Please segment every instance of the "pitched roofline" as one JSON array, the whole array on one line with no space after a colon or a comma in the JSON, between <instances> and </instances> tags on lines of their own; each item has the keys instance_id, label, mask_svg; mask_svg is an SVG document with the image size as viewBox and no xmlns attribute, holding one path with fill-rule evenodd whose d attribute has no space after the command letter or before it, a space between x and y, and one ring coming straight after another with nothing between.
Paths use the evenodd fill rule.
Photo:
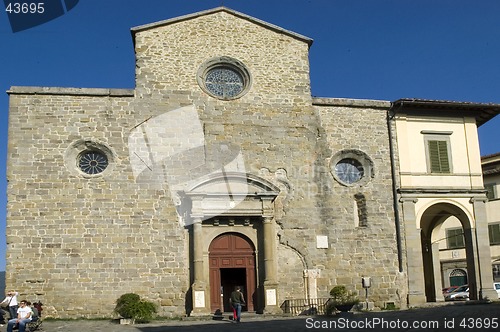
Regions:
<instances>
[{"instance_id":1,"label":"pitched roofline","mask_svg":"<svg viewBox=\"0 0 500 332\"><path fill-rule=\"evenodd\" d=\"M392 103L391 109L394 113L405 112L415 112L418 114L430 114L438 116L456 116L460 114L467 116L475 117L477 126L479 127L483 124L490 120L500 113L500 104L464 102L438 100L416 99L408 99L399 99L393 102Z\"/></svg>"},{"instance_id":2,"label":"pitched roofline","mask_svg":"<svg viewBox=\"0 0 500 332\"><path fill-rule=\"evenodd\" d=\"M242 13L228 8L223 6L211 9L164 20L131 28L131 32L135 43L135 34L139 32L158 27L180 22L215 13L220 12L225 12L259 25L279 33L282 33L291 37L302 41L308 44L309 47L313 44L313 39L291 31L284 29L280 27Z\"/></svg>"}]
</instances>

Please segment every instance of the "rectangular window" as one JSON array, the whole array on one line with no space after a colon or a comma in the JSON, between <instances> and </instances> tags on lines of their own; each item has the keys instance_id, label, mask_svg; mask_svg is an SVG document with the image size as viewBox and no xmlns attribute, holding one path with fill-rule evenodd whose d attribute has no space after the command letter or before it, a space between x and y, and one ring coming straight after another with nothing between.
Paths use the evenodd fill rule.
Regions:
<instances>
[{"instance_id":1,"label":"rectangular window","mask_svg":"<svg viewBox=\"0 0 500 332\"><path fill-rule=\"evenodd\" d=\"M428 150L429 162L430 173L449 173L451 172L449 156L448 151L448 142L444 140L427 140L428 147L427 145Z\"/></svg>"},{"instance_id":2,"label":"rectangular window","mask_svg":"<svg viewBox=\"0 0 500 332\"><path fill-rule=\"evenodd\" d=\"M462 228L454 228L452 229L446 229L446 233L447 245L448 249L456 249L465 248L465 242Z\"/></svg>"},{"instance_id":3,"label":"rectangular window","mask_svg":"<svg viewBox=\"0 0 500 332\"><path fill-rule=\"evenodd\" d=\"M490 245L496 245L500 244L500 223L496 223L492 224L489 224L488 227L489 235Z\"/></svg>"},{"instance_id":4,"label":"rectangular window","mask_svg":"<svg viewBox=\"0 0 500 332\"><path fill-rule=\"evenodd\" d=\"M493 264L492 268L493 270L493 275L494 281L499 281L500 279L500 264ZM499 283L495 283L495 289L498 291L500 291L500 285Z\"/></svg>"},{"instance_id":5,"label":"rectangular window","mask_svg":"<svg viewBox=\"0 0 500 332\"><path fill-rule=\"evenodd\" d=\"M496 184L491 183L489 184L484 184L484 186L487 191L486 196L487 194L487 198L491 200L496 198L495 185Z\"/></svg>"}]
</instances>

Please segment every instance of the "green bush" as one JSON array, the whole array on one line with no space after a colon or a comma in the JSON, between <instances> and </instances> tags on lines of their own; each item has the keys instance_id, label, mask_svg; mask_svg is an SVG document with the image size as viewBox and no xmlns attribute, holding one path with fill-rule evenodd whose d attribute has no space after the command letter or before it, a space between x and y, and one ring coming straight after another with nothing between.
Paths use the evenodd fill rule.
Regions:
<instances>
[{"instance_id":1,"label":"green bush","mask_svg":"<svg viewBox=\"0 0 500 332\"><path fill-rule=\"evenodd\" d=\"M359 303L359 299L354 292L349 292L344 285L337 285L332 288L330 292L331 297L327 303L326 312L330 316L338 307L343 306L353 306Z\"/></svg>"},{"instance_id":2,"label":"green bush","mask_svg":"<svg viewBox=\"0 0 500 332\"><path fill-rule=\"evenodd\" d=\"M130 319L134 319L137 323L143 323L148 322L152 320L154 315L157 311L155 304L149 301L145 300L141 300L139 295L132 293L128 293L122 295L116 302L115 312L116 312L124 318Z\"/></svg>"},{"instance_id":3,"label":"green bush","mask_svg":"<svg viewBox=\"0 0 500 332\"><path fill-rule=\"evenodd\" d=\"M138 302L140 301L140 296L134 293L127 293L122 295L117 299L116 303L115 312L116 312L123 316L120 311L122 311L122 308L131 303ZM123 317L126 318L131 318L129 317Z\"/></svg>"}]
</instances>

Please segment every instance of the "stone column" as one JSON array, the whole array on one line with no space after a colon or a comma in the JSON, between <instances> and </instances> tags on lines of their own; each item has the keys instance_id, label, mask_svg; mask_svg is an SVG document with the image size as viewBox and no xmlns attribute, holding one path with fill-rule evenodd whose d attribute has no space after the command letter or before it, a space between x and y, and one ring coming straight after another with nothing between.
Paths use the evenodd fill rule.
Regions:
<instances>
[{"instance_id":1,"label":"stone column","mask_svg":"<svg viewBox=\"0 0 500 332\"><path fill-rule=\"evenodd\" d=\"M208 293L207 290L207 283L204 279L203 262L203 244L202 221L201 217L194 217L192 229L193 233L192 237L193 241L192 245L193 251L193 273L194 281L192 285L193 307L192 315L205 315L210 313Z\"/></svg>"},{"instance_id":2,"label":"stone column","mask_svg":"<svg viewBox=\"0 0 500 332\"><path fill-rule=\"evenodd\" d=\"M498 301L498 295L493 288L493 277L490 246L488 228L488 224L486 214L486 198L472 198L471 202L473 206L475 221L475 230L472 229L474 241L473 242L474 252L473 252L476 269L475 272L478 294L479 299L488 299L494 301Z\"/></svg>"},{"instance_id":3,"label":"stone column","mask_svg":"<svg viewBox=\"0 0 500 332\"><path fill-rule=\"evenodd\" d=\"M274 226L272 217L268 216L263 218L264 254L264 268L265 272L264 289L265 306L264 311L267 313L279 313L280 311L278 300L277 288L278 284L277 279L277 269L275 260L276 250L275 251L276 243Z\"/></svg>"},{"instance_id":4,"label":"stone column","mask_svg":"<svg viewBox=\"0 0 500 332\"><path fill-rule=\"evenodd\" d=\"M314 299L318 298L317 289L317 280L320 276L320 270L318 269L306 269L308 270L304 270L304 278L306 286L307 292L307 296L305 296L309 299Z\"/></svg>"},{"instance_id":5,"label":"stone column","mask_svg":"<svg viewBox=\"0 0 500 332\"><path fill-rule=\"evenodd\" d=\"M432 259L433 270L434 280L434 295L437 302L444 301L444 298L442 294L442 287L443 289L442 280L442 272L440 259L439 254L439 243L437 242L435 243L431 243Z\"/></svg>"},{"instance_id":6,"label":"stone column","mask_svg":"<svg viewBox=\"0 0 500 332\"><path fill-rule=\"evenodd\" d=\"M415 205L418 200L415 198L401 198L400 201L403 206L403 214L405 234L406 251L407 255L406 259L407 265L408 287L408 305L411 306L424 303L426 302L423 261L422 256L421 229L416 227Z\"/></svg>"}]
</instances>

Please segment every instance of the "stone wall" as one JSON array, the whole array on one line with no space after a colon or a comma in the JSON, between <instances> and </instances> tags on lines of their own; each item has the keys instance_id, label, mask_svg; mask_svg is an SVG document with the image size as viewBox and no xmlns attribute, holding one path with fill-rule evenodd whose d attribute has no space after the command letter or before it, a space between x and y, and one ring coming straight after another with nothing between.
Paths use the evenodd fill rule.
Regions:
<instances>
[{"instance_id":1,"label":"stone wall","mask_svg":"<svg viewBox=\"0 0 500 332\"><path fill-rule=\"evenodd\" d=\"M9 153L8 157L7 280L9 287L20 290L21 296L33 300L40 299L49 307L53 307L53 315L59 317L90 316L108 316L115 300L123 293L134 291L157 302L169 305L166 310L181 314L184 303L183 298L190 284L184 277L188 272L187 253L185 246L186 232L178 226L175 209L171 205L158 207L160 201L170 201L169 192L138 185L133 181L126 142L130 128L134 126L134 109L129 107L133 99L133 91L95 89L89 90L13 88L10 93ZM76 171L76 159L68 158L75 142L92 141L108 147L113 152L112 169L101 176L87 177ZM173 294L164 295L168 288Z\"/></svg>"},{"instance_id":2,"label":"stone wall","mask_svg":"<svg viewBox=\"0 0 500 332\"><path fill-rule=\"evenodd\" d=\"M360 277L367 276L372 278L371 299L376 306L383 307L384 301L393 301L399 303L405 299L405 295L398 292L399 277L398 262L394 216L388 130L386 113L390 104L382 101L331 99L314 99L321 126L322 155L325 159L318 163L320 173L316 176L321 179L323 189L318 198L318 208L323 212L318 233L327 235L330 240L328 249L311 260L314 267L325 266L326 271L322 273L323 283L318 290L323 296L327 294L332 285L343 284L355 288L364 296ZM346 186L333 179L331 173L334 166L331 157L345 150L356 150L362 152L371 160L373 169L368 175L365 168L365 176L370 177L367 182L350 186ZM364 209L360 209L360 196Z\"/></svg>"},{"instance_id":3,"label":"stone wall","mask_svg":"<svg viewBox=\"0 0 500 332\"><path fill-rule=\"evenodd\" d=\"M221 167L221 153L212 153L212 147L234 146L243 158L245 172L263 177L282 189L276 202L277 274L280 280L286 277L292 283L278 286L278 306L284 299L305 297L304 270L315 271L318 297L327 297L332 286L339 283L361 292L361 276L373 277L372 299L380 306L386 301L396 301L398 267L391 185L390 162L385 102L319 99L312 100L309 87L308 40L222 10L212 13L134 31L137 65L135 90L33 88L12 88L10 94L9 150L8 154L7 287L19 289L29 300L41 299L56 317L111 316L115 299L125 292L135 292L157 303L163 316L183 316L189 303L191 281L189 235L178 209L179 202L165 176L196 177ZM251 76L251 87L245 95L233 100L219 100L208 95L198 86L197 73L205 62L219 56L233 57L245 65ZM203 146L199 153L203 167L189 165L192 155L186 155L177 169L161 158L145 159L130 149L134 131L142 132L147 139L156 141L161 154L169 150L168 144L186 139L198 123L203 135ZM331 157L344 150L362 151L373 165L373 171L363 184L346 187L332 177ZM96 146L109 152L110 166L99 176L86 176L77 169L76 160L81 149ZM194 123L168 123L171 114L192 111ZM134 173L132 159L145 165L141 174ZM318 248L318 236L327 238L327 248ZM180 180L176 190L187 189ZM171 130L163 130L166 122Z\"/></svg>"},{"instance_id":4,"label":"stone wall","mask_svg":"<svg viewBox=\"0 0 500 332\"><path fill-rule=\"evenodd\" d=\"M210 15L200 15L193 18L150 27L145 29L135 28L136 76L137 93L139 97L150 95L154 98L168 100L171 93L181 92L186 95L186 101L204 103L217 108L215 115L219 114L227 103L208 97L200 88L197 82L198 70L205 62L213 58L225 56L235 58L247 66L252 78L252 86L248 94L232 102L231 108L243 108L247 111L239 121L243 123L256 120L265 121L269 119L269 114L252 112L257 109L278 107L278 110L285 108L310 107L311 98L309 76L308 43L279 31L273 30L241 17L225 11L218 11ZM206 117L214 115L207 112Z\"/></svg>"}]
</instances>

